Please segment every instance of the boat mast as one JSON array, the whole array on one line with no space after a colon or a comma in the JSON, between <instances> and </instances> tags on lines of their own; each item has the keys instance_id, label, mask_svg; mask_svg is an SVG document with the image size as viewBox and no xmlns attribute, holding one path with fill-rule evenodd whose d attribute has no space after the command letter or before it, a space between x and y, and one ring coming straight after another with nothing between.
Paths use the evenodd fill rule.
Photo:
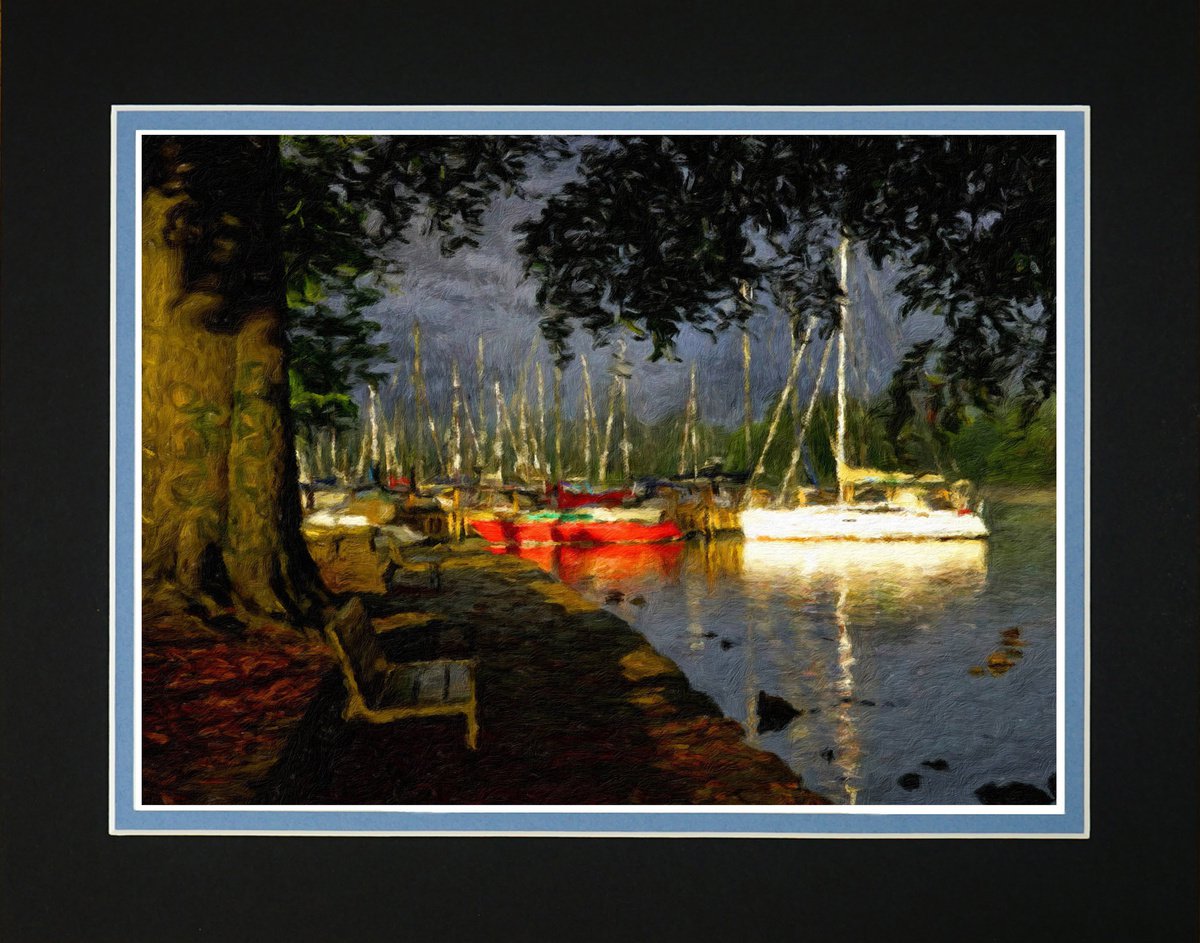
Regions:
<instances>
[{"instance_id":1,"label":"boat mast","mask_svg":"<svg viewBox=\"0 0 1200 943\"><path fill-rule=\"evenodd\" d=\"M420 378L420 322L414 319L413 336L413 352L412 373L410 383L413 396L413 411L415 415L416 428L413 445L415 456L415 476L412 486L416 489L418 480L424 478L424 467L421 430L422 422L422 402L420 393L422 386Z\"/></svg>"},{"instance_id":2,"label":"boat mast","mask_svg":"<svg viewBox=\"0 0 1200 943\"><path fill-rule=\"evenodd\" d=\"M563 477L562 462L562 399L561 390L563 374L562 367L556 364L553 372L554 450L553 473L552 477L555 482L559 481Z\"/></svg>"},{"instance_id":3,"label":"boat mast","mask_svg":"<svg viewBox=\"0 0 1200 943\"><path fill-rule=\"evenodd\" d=\"M795 441L787 470L780 486L779 501L786 500L786 495L798 469L802 453L804 439L820 393L834 341L832 339L824 346L814 386L809 401L802 418L797 421Z\"/></svg>"},{"instance_id":4,"label":"boat mast","mask_svg":"<svg viewBox=\"0 0 1200 943\"><path fill-rule=\"evenodd\" d=\"M370 462L378 471L383 462L379 449L380 432L378 419L379 405L379 398L376 384L371 384L369 388L370 399L369 404L369 417L371 437L370 452Z\"/></svg>"},{"instance_id":5,"label":"boat mast","mask_svg":"<svg viewBox=\"0 0 1200 943\"><path fill-rule=\"evenodd\" d=\"M518 380L514 409L517 419L518 435L526 454L528 464L534 473L540 472L540 464L538 456L538 446L529 417L528 394L529 369L536 354L538 339L536 333L528 355L521 369Z\"/></svg>"},{"instance_id":6,"label":"boat mast","mask_svg":"<svg viewBox=\"0 0 1200 943\"><path fill-rule=\"evenodd\" d=\"M693 463L696 463L695 448L695 433L693 429L696 395L696 367L693 361L690 373L690 385L688 398L686 404L680 456L678 467L678 475L681 479L686 471L689 446L691 442L693 454Z\"/></svg>"},{"instance_id":7,"label":"boat mast","mask_svg":"<svg viewBox=\"0 0 1200 943\"><path fill-rule=\"evenodd\" d=\"M757 478L764 473L767 454L772 444L784 410L792 399L792 389L798 377L800 366L811 339L814 321L810 318L808 322L802 342L793 355L789 373L783 391L774 411L765 441L744 493L748 501Z\"/></svg>"},{"instance_id":8,"label":"boat mast","mask_svg":"<svg viewBox=\"0 0 1200 943\"><path fill-rule=\"evenodd\" d=\"M630 478L630 461L631 445L629 439L628 390L629 369L625 357L626 346L625 341L620 340L617 351L619 376L619 387L621 406L621 432L620 451L622 459L622 467L623 477L627 482Z\"/></svg>"},{"instance_id":9,"label":"boat mast","mask_svg":"<svg viewBox=\"0 0 1200 943\"><path fill-rule=\"evenodd\" d=\"M845 450L846 424L846 331L848 315L848 238L843 235L838 247L840 297L839 302L838 354L837 373L837 418L835 454L839 500L843 499L844 493L843 480L846 461Z\"/></svg>"},{"instance_id":10,"label":"boat mast","mask_svg":"<svg viewBox=\"0 0 1200 943\"><path fill-rule=\"evenodd\" d=\"M610 449L612 429L618 394L618 377L614 369L609 388L608 406L603 443L599 458L598 479L601 483L607 480L607 466Z\"/></svg>"},{"instance_id":11,"label":"boat mast","mask_svg":"<svg viewBox=\"0 0 1200 943\"><path fill-rule=\"evenodd\" d=\"M482 334L478 339L478 344L476 361L477 383L478 431L478 463L483 466L488 444L488 433L486 411L485 366L484 357L484 340Z\"/></svg>"},{"instance_id":12,"label":"boat mast","mask_svg":"<svg viewBox=\"0 0 1200 943\"><path fill-rule=\"evenodd\" d=\"M751 360L751 347L749 331L744 328L742 337L744 376L743 402L744 418L744 433L746 462L748 466L751 460L752 442Z\"/></svg>"},{"instance_id":13,"label":"boat mast","mask_svg":"<svg viewBox=\"0 0 1200 943\"><path fill-rule=\"evenodd\" d=\"M482 468L486 460L477 435L471 412L470 404L464 388L460 391L461 415L465 425L466 436L470 444L472 460L466 471L470 472L476 466Z\"/></svg>"},{"instance_id":14,"label":"boat mast","mask_svg":"<svg viewBox=\"0 0 1200 943\"><path fill-rule=\"evenodd\" d=\"M547 465L550 463L547 448L544 379L542 365L539 360L535 365L535 376L537 396L538 416L538 430L536 451L540 452Z\"/></svg>"},{"instance_id":15,"label":"boat mast","mask_svg":"<svg viewBox=\"0 0 1200 943\"><path fill-rule=\"evenodd\" d=\"M381 399L378 405L380 414L382 433L381 458L381 482L387 482L391 476L400 474L397 437L395 433L394 421L389 423L386 410ZM388 387L388 398L394 404L397 398L398 372L394 372Z\"/></svg>"},{"instance_id":16,"label":"boat mast","mask_svg":"<svg viewBox=\"0 0 1200 943\"><path fill-rule=\"evenodd\" d=\"M495 383L495 412L496 416L495 427L495 434L493 440L493 449L496 462L497 474L501 484L503 484L503 467L504 452L502 431L503 425L502 395L498 379Z\"/></svg>"},{"instance_id":17,"label":"boat mast","mask_svg":"<svg viewBox=\"0 0 1200 943\"><path fill-rule=\"evenodd\" d=\"M514 471L520 477L524 477L528 474L529 466L529 460L525 443L518 438L514 432L510 411L502 393L499 380L496 380L495 387L499 414L504 433L512 444L515 457Z\"/></svg>"},{"instance_id":18,"label":"boat mast","mask_svg":"<svg viewBox=\"0 0 1200 943\"><path fill-rule=\"evenodd\" d=\"M590 478L592 473L592 438L595 421L590 376L586 355L580 355L583 385L584 427L584 460L585 478Z\"/></svg>"},{"instance_id":19,"label":"boat mast","mask_svg":"<svg viewBox=\"0 0 1200 943\"><path fill-rule=\"evenodd\" d=\"M404 455L408 450L408 433L406 429L406 418L407 414L404 410L404 396L396 396L396 401L392 406L391 420L392 434L392 443L395 443L396 467L396 475L401 478L404 474Z\"/></svg>"},{"instance_id":20,"label":"boat mast","mask_svg":"<svg viewBox=\"0 0 1200 943\"><path fill-rule=\"evenodd\" d=\"M622 467L623 477L627 482L631 476L630 472L631 444L629 438L628 393L628 380L623 375L620 382L621 408L621 442L620 447L622 459Z\"/></svg>"},{"instance_id":21,"label":"boat mast","mask_svg":"<svg viewBox=\"0 0 1200 943\"><path fill-rule=\"evenodd\" d=\"M461 475L462 459L462 432L460 416L460 411L462 407L458 365L456 359L451 366L452 388L451 420L454 449L451 467L451 477L458 481Z\"/></svg>"},{"instance_id":22,"label":"boat mast","mask_svg":"<svg viewBox=\"0 0 1200 943\"><path fill-rule=\"evenodd\" d=\"M414 363L415 385L419 408L423 408L429 431L439 472L445 473L448 465L439 436L425 385L420 355L420 324L417 320L414 324Z\"/></svg>"}]
</instances>

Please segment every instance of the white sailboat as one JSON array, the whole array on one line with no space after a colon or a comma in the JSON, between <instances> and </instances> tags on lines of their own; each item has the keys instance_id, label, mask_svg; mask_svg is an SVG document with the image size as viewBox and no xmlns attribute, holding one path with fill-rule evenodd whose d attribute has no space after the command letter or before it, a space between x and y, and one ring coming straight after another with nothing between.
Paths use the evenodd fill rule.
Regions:
<instances>
[{"instance_id":1,"label":"white sailboat","mask_svg":"<svg viewBox=\"0 0 1200 943\"><path fill-rule=\"evenodd\" d=\"M843 238L838 249L840 286L842 291L841 322L838 330L836 464L838 484L838 503L823 505L806 505L794 508L745 508L741 513L741 529L746 540L963 540L987 538L989 532L982 518L967 503L961 487L946 487L940 478L851 467L846 460L846 351L848 239ZM940 483L949 508L931 508L921 494ZM885 496L883 501L855 502L855 490L863 486L881 490Z\"/></svg>"}]
</instances>

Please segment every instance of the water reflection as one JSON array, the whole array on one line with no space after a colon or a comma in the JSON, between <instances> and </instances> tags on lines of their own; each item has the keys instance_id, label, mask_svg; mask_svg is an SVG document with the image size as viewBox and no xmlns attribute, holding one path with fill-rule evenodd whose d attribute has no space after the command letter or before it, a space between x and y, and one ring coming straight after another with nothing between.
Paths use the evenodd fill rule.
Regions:
<instances>
[{"instance_id":1,"label":"water reflection","mask_svg":"<svg viewBox=\"0 0 1200 943\"><path fill-rule=\"evenodd\" d=\"M1053 519L1049 517L1018 533L1001 530L992 541L787 543L730 539L590 548L550 547L517 551L629 621L683 668L693 685L711 696L724 713L743 724L749 742L780 755L813 788L845 804L976 802L973 790L987 778L1031 781L1053 769ZM984 664L1000 633L1019 621L1023 625L1020 669L1000 676L971 674L970 666ZM776 707L781 699L797 712L793 720L760 723L760 691ZM935 773L923 762L944 756L951 769ZM913 771L922 775L915 791L897 780Z\"/></svg>"},{"instance_id":2,"label":"water reflection","mask_svg":"<svg viewBox=\"0 0 1200 943\"><path fill-rule=\"evenodd\" d=\"M737 575L749 583L766 582L776 586L781 581L806 585L813 589L833 587L858 599L868 598L874 601L926 605L982 590L987 574L987 544L983 541L890 541L870 542L832 541L808 542L752 541L739 544Z\"/></svg>"},{"instance_id":3,"label":"water reflection","mask_svg":"<svg viewBox=\"0 0 1200 943\"><path fill-rule=\"evenodd\" d=\"M607 588L619 586L623 595L633 595L633 590L642 585L648 586L660 581L678 581L684 548L683 542L611 545L591 547L578 547L563 545L521 548L512 551L522 558L531 560L566 583L577 587L601 585Z\"/></svg>"}]
</instances>

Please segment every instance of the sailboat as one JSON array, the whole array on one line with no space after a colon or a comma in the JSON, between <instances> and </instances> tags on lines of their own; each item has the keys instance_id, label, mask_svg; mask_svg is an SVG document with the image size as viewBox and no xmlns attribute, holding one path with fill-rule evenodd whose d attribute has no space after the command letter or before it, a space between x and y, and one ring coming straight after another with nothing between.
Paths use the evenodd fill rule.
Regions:
<instances>
[{"instance_id":1,"label":"sailboat","mask_svg":"<svg viewBox=\"0 0 1200 943\"><path fill-rule=\"evenodd\" d=\"M478 510L468 515L468 523L480 537L495 545L530 548L555 545L594 546L613 544L647 544L681 540L684 534L671 516L665 502L659 499L642 501L632 508L623 506L626 500L635 498L634 492L627 487L602 492L582 491L568 488L560 479L553 487L543 489L556 506L522 513L516 501L511 510ZM621 456L624 480L629 481L630 445L624 347L620 344L614 367L614 375L610 390L610 409L602 450L599 457L599 479L605 481L613 420L617 404L621 405L621 431L618 451ZM551 470L558 471L562 466L561 369L554 367L554 444ZM498 381L495 388L500 418L497 428L498 437L501 428L517 446L518 464L522 455L519 437L514 437ZM585 400L585 423L591 418L590 395ZM496 454L499 461L503 450L498 446Z\"/></svg>"},{"instance_id":2,"label":"sailboat","mask_svg":"<svg viewBox=\"0 0 1200 943\"><path fill-rule=\"evenodd\" d=\"M968 505L962 486L942 487L947 508L932 508L919 493L944 482L939 478L852 467L846 459L846 351L848 239L843 238L838 248L841 296L841 317L837 335L837 425L835 446L838 498L835 504L802 506L795 508L745 508L740 515L741 529L746 540L962 540L987 538L988 530L980 515ZM862 486L883 491L884 501L855 502L855 491Z\"/></svg>"}]
</instances>

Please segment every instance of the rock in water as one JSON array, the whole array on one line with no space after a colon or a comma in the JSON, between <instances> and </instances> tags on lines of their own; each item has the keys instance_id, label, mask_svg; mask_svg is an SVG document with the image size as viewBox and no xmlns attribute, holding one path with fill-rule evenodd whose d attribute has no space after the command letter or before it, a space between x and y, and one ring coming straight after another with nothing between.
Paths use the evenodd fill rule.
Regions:
<instances>
[{"instance_id":1,"label":"rock in water","mask_svg":"<svg viewBox=\"0 0 1200 943\"><path fill-rule=\"evenodd\" d=\"M802 713L783 698L770 695L760 689L757 702L757 709L759 720L757 730L760 734L784 729L791 721Z\"/></svg>"},{"instance_id":2,"label":"rock in water","mask_svg":"<svg viewBox=\"0 0 1200 943\"><path fill-rule=\"evenodd\" d=\"M975 794L982 804L995 805L1020 805L1053 804L1054 800L1050 795L1033 785L1019 782L1010 782L1002 785L988 783L976 790Z\"/></svg>"},{"instance_id":3,"label":"rock in water","mask_svg":"<svg viewBox=\"0 0 1200 943\"><path fill-rule=\"evenodd\" d=\"M936 771L945 771L949 769L949 764L945 759L937 758L939 759L923 761L921 765L922 765Z\"/></svg>"},{"instance_id":4,"label":"rock in water","mask_svg":"<svg viewBox=\"0 0 1200 943\"><path fill-rule=\"evenodd\" d=\"M907 791L913 791L919 788L921 783L921 775L914 773L906 773L898 778L897 782L900 787Z\"/></svg>"}]
</instances>

